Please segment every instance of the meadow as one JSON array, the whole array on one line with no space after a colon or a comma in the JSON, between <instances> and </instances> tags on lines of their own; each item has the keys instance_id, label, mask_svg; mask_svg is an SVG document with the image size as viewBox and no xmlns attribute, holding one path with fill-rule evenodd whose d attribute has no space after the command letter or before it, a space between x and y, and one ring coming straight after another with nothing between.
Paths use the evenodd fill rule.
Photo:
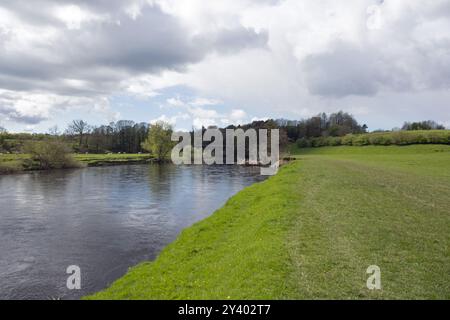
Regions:
<instances>
[{"instance_id":1,"label":"meadow","mask_svg":"<svg viewBox=\"0 0 450 320\"><path fill-rule=\"evenodd\" d=\"M153 157L149 154L124 154L126 153L118 154L114 154L75 154L74 156L76 160L86 164L89 166L93 166L107 164L116 164L138 162L144 162L149 161Z\"/></svg>"},{"instance_id":2,"label":"meadow","mask_svg":"<svg viewBox=\"0 0 450 320\"><path fill-rule=\"evenodd\" d=\"M450 299L450 145L414 145L407 146L330 147L305 149L291 148L291 156L297 159L282 167L277 175L261 183L255 184L238 193L210 217L183 231L175 242L166 247L155 261L139 264L105 290L85 298L90 299L359 299ZM382 290L370 290L366 287L367 269L372 264L381 268Z\"/></svg>"},{"instance_id":3,"label":"meadow","mask_svg":"<svg viewBox=\"0 0 450 320\"><path fill-rule=\"evenodd\" d=\"M130 163L144 163L152 159L151 155L147 154L114 154L72 154L74 160L85 166L97 166ZM32 168L28 168L23 164L30 160L30 155L26 154L0 154L0 173L13 173L30 170L34 170Z\"/></svg>"}]
</instances>

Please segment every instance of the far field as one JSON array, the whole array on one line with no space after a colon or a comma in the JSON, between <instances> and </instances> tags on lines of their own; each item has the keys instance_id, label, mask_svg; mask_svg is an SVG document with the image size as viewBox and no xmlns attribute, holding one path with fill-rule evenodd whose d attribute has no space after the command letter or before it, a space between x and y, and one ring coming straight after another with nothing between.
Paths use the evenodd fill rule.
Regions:
<instances>
[{"instance_id":1,"label":"far field","mask_svg":"<svg viewBox=\"0 0 450 320\"><path fill-rule=\"evenodd\" d=\"M156 261L143 263L135 267L107 289L87 298L96 299L315 299L321 298L342 299L450 299L450 146L440 145L405 146L329 147L310 149L293 149L290 154L298 159L281 168L278 174L263 182L248 187L229 200L225 206L206 219L183 231L176 241L164 249ZM382 290L372 292L366 288L366 268L372 264L381 267Z\"/></svg>"},{"instance_id":2,"label":"far field","mask_svg":"<svg viewBox=\"0 0 450 320\"><path fill-rule=\"evenodd\" d=\"M88 166L95 166L111 164L117 164L139 162L144 162L153 158L148 154L74 154L74 159ZM30 155L24 154L0 154L0 167L9 167L16 170L13 171L21 171L21 161L28 159ZM0 169L0 174L2 171Z\"/></svg>"},{"instance_id":3,"label":"far field","mask_svg":"<svg viewBox=\"0 0 450 320\"><path fill-rule=\"evenodd\" d=\"M75 154L74 156L76 160L77 160L88 165L92 165L111 164L118 163L116 164L124 163L137 162L149 160L152 158L149 154Z\"/></svg>"}]
</instances>

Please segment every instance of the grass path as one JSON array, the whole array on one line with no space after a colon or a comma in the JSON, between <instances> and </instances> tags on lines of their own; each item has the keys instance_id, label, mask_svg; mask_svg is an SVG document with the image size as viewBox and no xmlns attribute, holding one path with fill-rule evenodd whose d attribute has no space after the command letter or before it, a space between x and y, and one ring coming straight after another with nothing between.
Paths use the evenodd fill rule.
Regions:
<instances>
[{"instance_id":1,"label":"grass path","mask_svg":"<svg viewBox=\"0 0 450 320\"><path fill-rule=\"evenodd\" d=\"M449 253L450 235L450 181L437 177L425 176L410 166L395 170L360 160L314 156L306 156L303 161L301 176L306 180L299 186L303 198L294 227L290 235L290 253L298 270L292 274L292 281L298 283L298 298L450 298L450 260ZM370 265L377 265L381 268L383 291L368 291L365 285L367 277L365 270ZM450 160L448 155L443 157L442 170L449 170L443 159Z\"/></svg>"},{"instance_id":2,"label":"grass path","mask_svg":"<svg viewBox=\"0 0 450 320\"><path fill-rule=\"evenodd\" d=\"M210 217L185 230L174 243L165 248L156 261L144 263L132 269L109 288L88 298L105 299L279 299L329 298L350 299L450 298L450 146L413 146L409 147L372 147L361 152L365 148L353 147L325 148L303 151L297 156L299 160L283 167L277 175L264 182L245 189L229 200L225 206ZM378 265L381 269L382 291L369 291L366 287L366 270L369 265Z\"/></svg>"}]
</instances>

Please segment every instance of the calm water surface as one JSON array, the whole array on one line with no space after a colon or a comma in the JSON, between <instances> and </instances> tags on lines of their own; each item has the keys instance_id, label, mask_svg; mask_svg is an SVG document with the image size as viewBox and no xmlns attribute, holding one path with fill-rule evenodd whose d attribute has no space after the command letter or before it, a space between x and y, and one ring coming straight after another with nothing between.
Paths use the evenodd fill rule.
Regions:
<instances>
[{"instance_id":1,"label":"calm water surface","mask_svg":"<svg viewBox=\"0 0 450 320\"><path fill-rule=\"evenodd\" d=\"M175 239L182 229L206 217L225 203L228 198L246 186L263 179L259 174L259 169L254 167L222 166L128 165L120 166L41 172L0 177L0 299L75 299L102 289L126 272L128 268L142 261L154 259L163 247ZM81 269L82 289L70 291L66 287L66 267L77 264Z\"/></svg>"}]
</instances>

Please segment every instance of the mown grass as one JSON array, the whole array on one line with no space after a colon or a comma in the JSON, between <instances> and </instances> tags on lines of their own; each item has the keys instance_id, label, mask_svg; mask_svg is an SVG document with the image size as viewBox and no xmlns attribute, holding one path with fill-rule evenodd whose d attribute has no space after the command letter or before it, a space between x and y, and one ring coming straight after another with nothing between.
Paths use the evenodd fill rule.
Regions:
<instances>
[{"instance_id":1,"label":"mown grass","mask_svg":"<svg viewBox=\"0 0 450 320\"><path fill-rule=\"evenodd\" d=\"M266 181L245 189L229 200L224 207L205 220L185 230L175 242L166 247L154 262L145 262L135 267L105 290L86 298L91 299L342 299L450 299L450 146L412 146L406 147L329 148L302 150L295 161L280 169L279 174ZM366 268L372 264L381 267L382 291L369 291L366 286Z\"/></svg>"},{"instance_id":2,"label":"mown grass","mask_svg":"<svg viewBox=\"0 0 450 320\"><path fill-rule=\"evenodd\" d=\"M292 281L299 284L297 298L330 298L335 299L374 298L397 299L450 299L450 146L412 146L408 147L342 147L304 150L300 156L302 181L298 190L302 195L302 204L299 208L296 224L289 237L290 254L298 270L292 274ZM381 268L383 289L379 291L368 291L365 285L367 277L365 270L370 265L377 265Z\"/></svg>"},{"instance_id":3,"label":"mown grass","mask_svg":"<svg viewBox=\"0 0 450 320\"><path fill-rule=\"evenodd\" d=\"M339 146L329 147L307 148L299 148L296 144L291 144L289 150L290 154L295 156L308 155L324 155L333 156L338 155L349 156L360 155L364 156L381 155L386 155L390 156L395 155L410 155L425 154L427 155L437 153L450 152L450 146L446 145L413 145L397 146L393 145L389 146L377 146L373 145L365 146Z\"/></svg>"}]
</instances>

